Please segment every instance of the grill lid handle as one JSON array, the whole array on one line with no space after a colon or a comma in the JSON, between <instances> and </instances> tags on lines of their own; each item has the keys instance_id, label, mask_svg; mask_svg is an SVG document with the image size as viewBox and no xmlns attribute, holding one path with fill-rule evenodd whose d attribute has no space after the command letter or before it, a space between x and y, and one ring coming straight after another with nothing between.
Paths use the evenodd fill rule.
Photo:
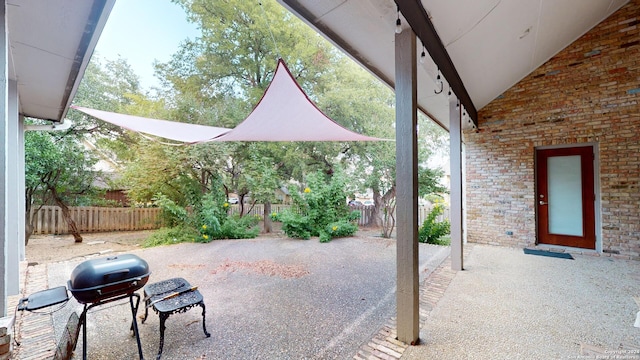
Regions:
<instances>
[{"instance_id":1,"label":"grill lid handle","mask_svg":"<svg viewBox=\"0 0 640 360\"><path fill-rule=\"evenodd\" d=\"M120 269L122 270L117 270L110 272L104 274L103 277L106 280L104 281L108 281L110 277L117 277L117 279L119 279L127 275L130 271L130 269Z\"/></svg>"}]
</instances>

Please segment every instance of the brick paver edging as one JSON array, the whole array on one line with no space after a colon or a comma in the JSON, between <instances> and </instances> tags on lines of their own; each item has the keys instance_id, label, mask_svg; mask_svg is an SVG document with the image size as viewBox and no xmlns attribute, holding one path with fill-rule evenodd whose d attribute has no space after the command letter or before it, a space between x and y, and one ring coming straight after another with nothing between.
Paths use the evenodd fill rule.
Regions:
<instances>
[{"instance_id":1,"label":"brick paver edging","mask_svg":"<svg viewBox=\"0 0 640 360\"><path fill-rule=\"evenodd\" d=\"M44 311L41 313L37 313L26 311L16 313L16 319L15 323L17 340L21 346L15 346L13 352L11 359L16 360L36 360L53 359L56 351L56 346L53 324L52 315ZM24 261L21 265L21 279L25 279L21 287L21 294L14 297L10 297L9 302L12 310L15 308L20 298L28 295L48 288L47 273L47 264L35 265L27 265Z\"/></svg>"},{"instance_id":2,"label":"brick paver edging","mask_svg":"<svg viewBox=\"0 0 640 360\"><path fill-rule=\"evenodd\" d=\"M392 317L385 325L384 324L371 340L360 346L353 358L357 360L389 360L400 359L406 349L409 345L397 340L397 333L396 318ZM420 310L420 329L430 314L444 294L451 281L458 272L451 269L451 259L449 255L420 285L419 302ZM464 253L465 257L469 254L472 248L472 244L465 244L464 249Z\"/></svg>"}]
</instances>

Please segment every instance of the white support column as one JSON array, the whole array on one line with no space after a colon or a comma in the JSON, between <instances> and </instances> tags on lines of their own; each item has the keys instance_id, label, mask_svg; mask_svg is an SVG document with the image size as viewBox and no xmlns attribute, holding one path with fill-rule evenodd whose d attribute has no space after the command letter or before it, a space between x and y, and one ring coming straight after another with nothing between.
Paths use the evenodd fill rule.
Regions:
<instances>
[{"instance_id":1,"label":"white support column","mask_svg":"<svg viewBox=\"0 0 640 360\"><path fill-rule=\"evenodd\" d=\"M0 2L0 107L0 148L2 152L0 156L0 255L1 253L0 264L1 271L0 278L0 310L2 318L7 315L7 285L10 275L8 272L8 213L10 213L10 208L8 202L8 186L7 188L9 170L8 161L8 124L9 122L8 113L8 37L6 19L6 1Z\"/></svg>"},{"instance_id":2,"label":"white support column","mask_svg":"<svg viewBox=\"0 0 640 360\"><path fill-rule=\"evenodd\" d=\"M396 108L396 188L397 206L396 210L397 222L397 328L398 340L408 344L416 344L419 337L419 284L418 261L418 220L417 207L418 189L417 162L417 93L416 60L416 35L410 28L395 36L395 78Z\"/></svg>"},{"instance_id":3,"label":"white support column","mask_svg":"<svg viewBox=\"0 0 640 360\"><path fill-rule=\"evenodd\" d=\"M450 124L449 128L450 138L450 210L451 232L451 268L456 271L463 270L463 247L462 194L462 141L461 118L461 106L458 105L458 99L453 95L449 101L450 117Z\"/></svg>"},{"instance_id":4,"label":"white support column","mask_svg":"<svg viewBox=\"0 0 640 360\"><path fill-rule=\"evenodd\" d=\"M7 210L6 218L7 220L7 272L8 276L7 283L7 296L15 295L19 293L19 279L20 247L19 241L20 235L19 223L21 215L20 209L23 208L19 205L24 203L24 193L20 197L19 190L19 178L24 178L24 173L20 174L19 171L18 147L19 143L18 134L19 130L18 117L18 105L17 82L13 80L8 80L7 123L7 152L6 156L7 162L6 186L7 192L6 196Z\"/></svg>"},{"instance_id":5,"label":"white support column","mask_svg":"<svg viewBox=\"0 0 640 360\"><path fill-rule=\"evenodd\" d=\"M18 189L17 193L19 198L17 205L18 210L16 212L18 215L18 227L19 231L18 236L19 260L22 261L26 260L25 227L26 220L25 215L26 208L25 197L25 190L26 186L25 181L25 143L24 136L25 132L24 117L19 114L18 121L18 167L17 174L19 174L18 179Z\"/></svg>"}]
</instances>

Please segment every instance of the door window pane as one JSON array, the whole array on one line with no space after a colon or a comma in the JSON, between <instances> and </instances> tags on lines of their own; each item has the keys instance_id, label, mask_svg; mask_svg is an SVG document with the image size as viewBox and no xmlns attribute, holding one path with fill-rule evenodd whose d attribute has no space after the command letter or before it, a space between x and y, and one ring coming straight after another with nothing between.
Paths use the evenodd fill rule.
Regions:
<instances>
[{"instance_id":1,"label":"door window pane","mask_svg":"<svg viewBox=\"0 0 640 360\"><path fill-rule=\"evenodd\" d=\"M548 178L548 202L549 224L549 233L553 234L564 235L583 236L582 192L581 175L581 159L579 155L573 155L571 156L563 156L549 157L547 162Z\"/></svg>"}]
</instances>

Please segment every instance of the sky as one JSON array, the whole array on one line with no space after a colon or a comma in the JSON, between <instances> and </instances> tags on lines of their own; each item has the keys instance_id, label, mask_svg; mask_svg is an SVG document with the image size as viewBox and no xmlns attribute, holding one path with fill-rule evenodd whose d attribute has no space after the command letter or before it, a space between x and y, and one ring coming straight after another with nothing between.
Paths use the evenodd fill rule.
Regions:
<instances>
[{"instance_id":1,"label":"sky","mask_svg":"<svg viewBox=\"0 0 640 360\"><path fill-rule=\"evenodd\" d=\"M181 7L168 0L116 0L115 4L99 39L94 54L105 60L116 60L119 55L126 60L140 79L140 84L145 90L149 90L152 86L159 86L159 82L153 75L153 61L165 62L169 60L171 55L177 51L181 42L188 38L193 39L199 35L198 27L187 21L185 13Z\"/></svg>"}]
</instances>

